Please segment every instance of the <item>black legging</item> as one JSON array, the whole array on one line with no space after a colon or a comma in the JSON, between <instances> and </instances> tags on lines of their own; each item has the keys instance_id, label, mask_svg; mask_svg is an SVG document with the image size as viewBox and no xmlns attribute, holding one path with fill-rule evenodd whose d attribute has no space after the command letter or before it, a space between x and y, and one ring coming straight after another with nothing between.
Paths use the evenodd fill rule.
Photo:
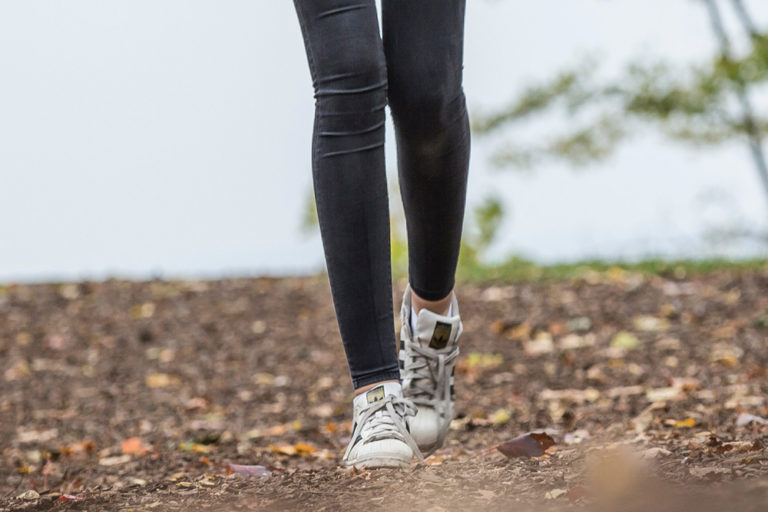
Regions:
<instances>
[{"instance_id":1,"label":"black legging","mask_svg":"<svg viewBox=\"0 0 768 512\"><path fill-rule=\"evenodd\" d=\"M380 380L399 378L394 331L388 199L384 154L385 107L388 103L395 124L399 181L407 225L410 286L419 297L432 301L446 297L453 288L463 222L470 143L469 126L462 85L464 0L382 0L383 42L380 36L375 0L294 0L302 31L316 99L312 154L313 184L322 241L336 315L355 389Z\"/></svg>"}]
</instances>

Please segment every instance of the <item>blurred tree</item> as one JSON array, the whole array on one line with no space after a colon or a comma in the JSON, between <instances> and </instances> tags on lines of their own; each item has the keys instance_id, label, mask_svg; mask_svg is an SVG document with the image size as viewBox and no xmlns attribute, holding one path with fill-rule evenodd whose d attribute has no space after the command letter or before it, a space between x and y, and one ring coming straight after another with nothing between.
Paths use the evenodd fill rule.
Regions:
<instances>
[{"instance_id":1,"label":"blurred tree","mask_svg":"<svg viewBox=\"0 0 768 512\"><path fill-rule=\"evenodd\" d=\"M477 134L497 133L503 128L526 120L535 114L542 115L559 109L582 124L574 130L554 137L535 147L508 142L493 157L499 166L532 167L547 159L561 159L579 167L610 155L619 144L638 131L631 122L652 124L673 140L704 147L709 147L737 139L746 140L768 201L768 169L762 142L768 120L756 112L750 98L750 90L768 82L768 35L758 29L743 0L729 0L749 40L749 49L737 56L723 23L718 0L695 0L707 9L719 46L718 53L702 65L694 65L684 70L664 62L644 63L630 63L617 80L597 79L596 72L598 67L593 60L586 60L574 68L561 72L547 82L527 88L508 106L490 114L475 116L472 127Z\"/></svg>"}]
</instances>

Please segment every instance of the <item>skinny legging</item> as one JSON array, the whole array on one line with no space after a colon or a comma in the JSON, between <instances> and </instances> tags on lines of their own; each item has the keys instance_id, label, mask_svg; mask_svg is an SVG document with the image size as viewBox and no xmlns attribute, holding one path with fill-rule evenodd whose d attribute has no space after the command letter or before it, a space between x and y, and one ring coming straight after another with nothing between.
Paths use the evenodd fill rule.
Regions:
<instances>
[{"instance_id":1,"label":"skinny legging","mask_svg":"<svg viewBox=\"0 0 768 512\"><path fill-rule=\"evenodd\" d=\"M453 288L463 224L470 143L469 126L462 83L465 0L382 0L382 32L380 36L375 0L294 0L303 37L316 99L312 152L313 188L333 302L354 388L386 379L399 379L393 312L388 196L384 154L385 132L385 107L388 103L395 126L399 183L407 226L409 282L414 292L426 300L444 299Z\"/></svg>"}]
</instances>

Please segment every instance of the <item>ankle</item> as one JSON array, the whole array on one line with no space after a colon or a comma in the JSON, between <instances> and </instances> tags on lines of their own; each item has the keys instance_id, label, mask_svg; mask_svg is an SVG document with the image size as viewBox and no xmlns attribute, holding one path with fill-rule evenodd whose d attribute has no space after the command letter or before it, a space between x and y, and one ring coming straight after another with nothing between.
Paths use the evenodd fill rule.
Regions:
<instances>
[{"instance_id":1,"label":"ankle","mask_svg":"<svg viewBox=\"0 0 768 512\"><path fill-rule=\"evenodd\" d=\"M392 379L380 381L363 386L354 390L355 396L358 396L382 384L387 383L398 383L401 381Z\"/></svg>"},{"instance_id":2,"label":"ankle","mask_svg":"<svg viewBox=\"0 0 768 512\"><path fill-rule=\"evenodd\" d=\"M451 290L446 296L438 300L429 300L423 299L417 295L415 291L411 287L411 305L416 313L423 309L428 309L428 310L441 315L446 315L450 310L451 304L454 294L453 287Z\"/></svg>"},{"instance_id":3,"label":"ankle","mask_svg":"<svg viewBox=\"0 0 768 512\"><path fill-rule=\"evenodd\" d=\"M413 312L417 314L422 308L444 316L449 316L451 313L452 300L454 296L454 289L452 288L448 295L438 300L427 300L420 297L411 288L411 304Z\"/></svg>"}]
</instances>

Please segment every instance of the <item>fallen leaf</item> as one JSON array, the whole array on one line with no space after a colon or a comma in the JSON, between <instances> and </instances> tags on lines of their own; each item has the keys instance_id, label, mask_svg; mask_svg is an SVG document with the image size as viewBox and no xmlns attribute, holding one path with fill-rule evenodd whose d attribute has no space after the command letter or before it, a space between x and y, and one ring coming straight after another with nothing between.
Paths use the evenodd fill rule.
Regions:
<instances>
[{"instance_id":1,"label":"fallen leaf","mask_svg":"<svg viewBox=\"0 0 768 512\"><path fill-rule=\"evenodd\" d=\"M608 390L605 393L608 398L624 397L644 394L646 390L643 386L637 385L632 386L625 386L615 387Z\"/></svg>"},{"instance_id":2,"label":"fallen leaf","mask_svg":"<svg viewBox=\"0 0 768 512\"><path fill-rule=\"evenodd\" d=\"M76 495L66 494L62 494L56 501L57 503L61 503L71 501L81 501L86 498L84 493L81 493Z\"/></svg>"},{"instance_id":3,"label":"fallen leaf","mask_svg":"<svg viewBox=\"0 0 768 512\"><path fill-rule=\"evenodd\" d=\"M542 333L534 339L526 341L523 344L525 354L531 356L537 356L551 353L554 349L552 338L548 333Z\"/></svg>"},{"instance_id":4,"label":"fallen leaf","mask_svg":"<svg viewBox=\"0 0 768 512\"><path fill-rule=\"evenodd\" d=\"M505 409L499 409L489 416L489 421L495 425L502 425L506 423L511 419L511 415L509 411Z\"/></svg>"},{"instance_id":5,"label":"fallen leaf","mask_svg":"<svg viewBox=\"0 0 768 512\"><path fill-rule=\"evenodd\" d=\"M317 448L311 445L304 443L299 443L293 446L296 453L303 456L311 454L317 451Z\"/></svg>"},{"instance_id":6,"label":"fallen leaf","mask_svg":"<svg viewBox=\"0 0 768 512\"><path fill-rule=\"evenodd\" d=\"M34 490L31 490L31 489L26 491L18 496L17 497L18 499L27 500L35 500L40 498L40 494Z\"/></svg>"},{"instance_id":7,"label":"fallen leaf","mask_svg":"<svg viewBox=\"0 0 768 512\"><path fill-rule=\"evenodd\" d=\"M646 392L646 399L650 402L673 401L682 399L684 397L680 389L676 387L666 387L664 388L660 388L648 389Z\"/></svg>"},{"instance_id":8,"label":"fallen leaf","mask_svg":"<svg viewBox=\"0 0 768 512\"><path fill-rule=\"evenodd\" d=\"M568 491L564 489L552 489L545 494L545 499L550 499L548 500L556 499L561 496L565 494L567 494Z\"/></svg>"},{"instance_id":9,"label":"fallen leaf","mask_svg":"<svg viewBox=\"0 0 768 512\"><path fill-rule=\"evenodd\" d=\"M464 366L468 369L491 369L503 364L503 357L499 354L471 352L464 361Z\"/></svg>"},{"instance_id":10,"label":"fallen leaf","mask_svg":"<svg viewBox=\"0 0 768 512\"><path fill-rule=\"evenodd\" d=\"M140 438L136 437L133 437L122 441L121 445L122 453L124 454L143 455L147 453L148 449L144 447Z\"/></svg>"},{"instance_id":11,"label":"fallen leaf","mask_svg":"<svg viewBox=\"0 0 768 512\"><path fill-rule=\"evenodd\" d=\"M275 453L285 455L296 455L297 452L295 447L293 445L286 443L281 443L276 445L272 444L269 445L269 449Z\"/></svg>"},{"instance_id":12,"label":"fallen leaf","mask_svg":"<svg viewBox=\"0 0 768 512\"><path fill-rule=\"evenodd\" d=\"M118 465L130 462L131 458L130 455L125 454L118 456L104 457L99 460L99 464L103 466L111 466Z\"/></svg>"},{"instance_id":13,"label":"fallen leaf","mask_svg":"<svg viewBox=\"0 0 768 512\"><path fill-rule=\"evenodd\" d=\"M571 401L580 404L586 402L593 402L599 399L602 394L597 389L591 387L584 389L570 389L556 390L546 389L542 390L539 396L540 399L545 401L556 400Z\"/></svg>"},{"instance_id":14,"label":"fallen leaf","mask_svg":"<svg viewBox=\"0 0 768 512\"><path fill-rule=\"evenodd\" d=\"M61 447L61 451L63 455L70 455L84 453L90 453L96 451L97 447L93 441L87 439L82 441L69 444Z\"/></svg>"},{"instance_id":15,"label":"fallen leaf","mask_svg":"<svg viewBox=\"0 0 768 512\"><path fill-rule=\"evenodd\" d=\"M187 479L187 476L185 472L181 471L176 473L175 473L166 478L165 480L172 482L183 479Z\"/></svg>"},{"instance_id":16,"label":"fallen leaf","mask_svg":"<svg viewBox=\"0 0 768 512\"><path fill-rule=\"evenodd\" d=\"M138 305L136 305L131 308L131 315L135 318L150 318L154 315L156 307L154 303L148 302Z\"/></svg>"},{"instance_id":17,"label":"fallen leaf","mask_svg":"<svg viewBox=\"0 0 768 512\"><path fill-rule=\"evenodd\" d=\"M633 322L634 328L640 331L651 332L658 332L667 330L669 327L669 322L665 319L647 315L641 315L634 317Z\"/></svg>"},{"instance_id":18,"label":"fallen leaf","mask_svg":"<svg viewBox=\"0 0 768 512\"><path fill-rule=\"evenodd\" d=\"M640 340L633 334L629 332L625 331L621 331L614 336L611 341L610 344L611 347L624 349L628 350L632 350L637 348L640 344Z\"/></svg>"},{"instance_id":19,"label":"fallen leaf","mask_svg":"<svg viewBox=\"0 0 768 512\"><path fill-rule=\"evenodd\" d=\"M157 373L146 376L145 381L145 385L150 388L163 388L173 386L177 386L179 383L179 378L162 373Z\"/></svg>"},{"instance_id":20,"label":"fallen leaf","mask_svg":"<svg viewBox=\"0 0 768 512\"><path fill-rule=\"evenodd\" d=\"M754 423L762 425L768 424L768 420L761 417L746 413L740 413L736 420L736 425L739 427L743 427L749 425L750 423Z\"/></svg>"},{"instance_id":21,"label":"fallen leaf","mask_svg":"<svg viewBox=\"0 0 768 512\"><path fill-rule=\"evenodd\" d=\"M261 334L265 332L267 328L266 323L264 320L255 320L251 325L251 332L254 334Z\"/></svg>"},{"instance_id":22,"label":"fallen leaf","mask_svg":"<svg viewBox=\"0 0 768 512\"><path fill-rule=\"evenodd\" d=\"M227 467L228 474L236 474L248 477L268 477L272 475L271 471L260 465L245 465L233 464L229 463Z\"/></svg>"},{"instance_id":23,"label":"fallen leaf","mask_svg":"<svg viewBox=\"0 0 768 512\"><path fill-rule=\"evenodd\" d=\"M573 432L569 432L564 435L564 443L568 445L578 444L589 438L590 436L589 432L583 429L580 429Z\"/></svg>"},{"instance_id":24,"label":"fallen leaf","mask_svg":"<svg viewBox=\"0 0 768 512\"><path fill-rule=\"evenodd\" d=\"M590 334L583 336L575 334L568 334L559 340L558 347L561 350L567 350L576 349L594 346L596 341L594 335Z\"/></svg>"},{"instance_id":25,"label":"fallen leaf","mask_svg":"<svg viewBox=\"0 0 768 512\"><path fill-rule=\"evenodd\" d=\"M528 433L517 437L496 447L504 455L509 458L522 457L537 457L543 455L547 449L555 444L554 440L544 432L539 433Z\"/></svg>"},{"instance_id":26,"label":"fallen leaf","mask_svg":"<svg viewBox=\"0 0 768 512\"><path fill-rule=\"evenodd\" d=\"M191 441L185 441L179 443L179 451L198 453L208 453L212 451L213 447L209 445L202 444Z\"/></svg>"},{"instance_id":27,"label":"fallen leaf","mask_svg":"<svg viewBox=\"0 0 768 512\"><path fill-rule=\"evenodd\" d=\"M58 429L55 428L41 431L33 430L25 430L21 427L17 429L17 439L20 444L35 443L44 443L52 440L58 438Z\"/></svg>"},{"instance_id":28,"label":"fallen leaf","mask_svg":"<svg viewBox=\"0 0 768 512\"><path fill-rule=\"evenodd\" d=\"M690 428L695 427L696 423L695 419L689 417L683 420L679 420L669 419L664 421L664 425L671 426L677 428Z\"/></svg>"},{"instance_id":29,"label":"fallen leaf","mask_svg":"<svg viewBox=\"0 0 768 512\"><path fill-rule=\"evenodd\" d=\"M726 366L734 367L738 365L739 361L743 354L743 350L739 347L723 343L719 343L714 345L710 354L710 362L714 364L720 364Z\"/></svg>"},{"instance_id":30,"label":"fallen leaf","mask_svg":"<svg viewBox=\"0 0 768 512\"><path fill-rule=\"evenodd\" d=\"M573 332L585 332L590 330L592 326L592 320L588 317L578 317L570 319L566 323L566 328Z\"/></svg>"}]
</instances>

